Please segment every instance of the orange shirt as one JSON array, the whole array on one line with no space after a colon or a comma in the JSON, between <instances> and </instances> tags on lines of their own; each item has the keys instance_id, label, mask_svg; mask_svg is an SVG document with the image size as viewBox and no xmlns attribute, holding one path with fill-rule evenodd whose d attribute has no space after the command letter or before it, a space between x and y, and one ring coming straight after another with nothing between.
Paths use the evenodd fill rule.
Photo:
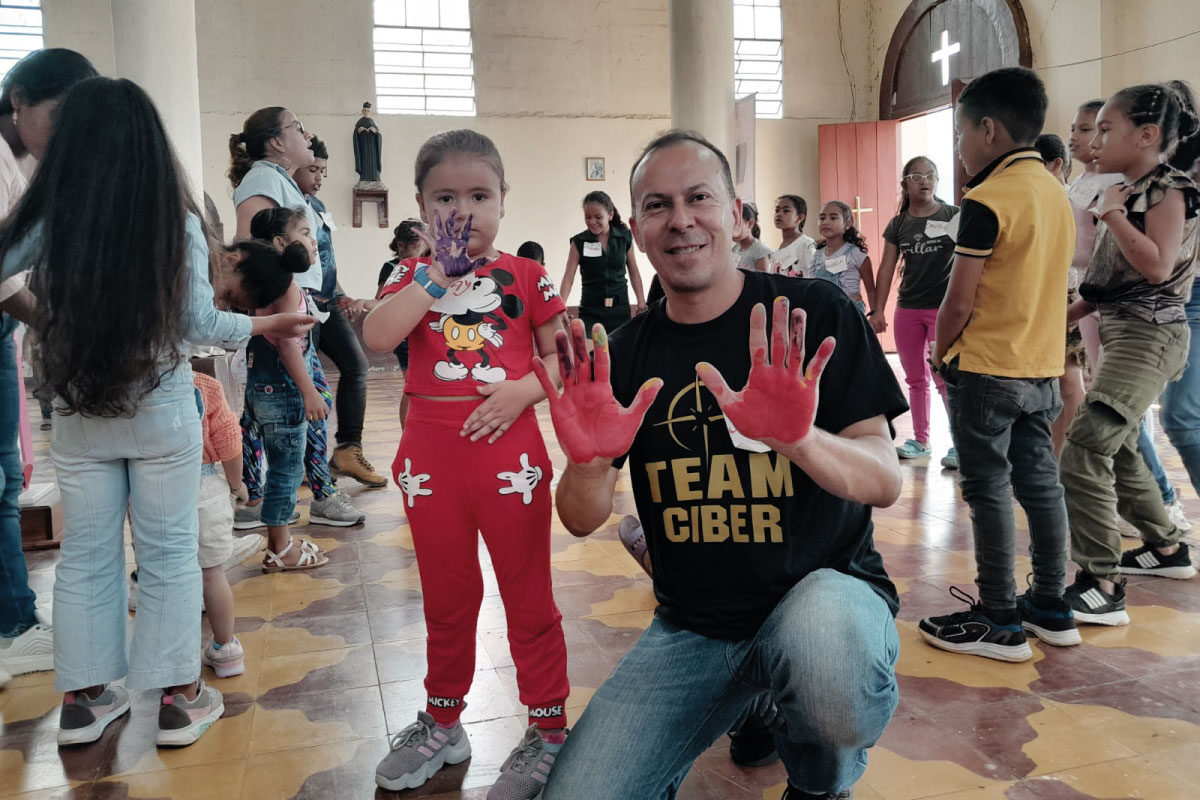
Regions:
<instances>
[{"instance_id":1,"label":"orange shirt","mask_svg":"<svg viewBox=\"0 0 1200 800\"><path fill-rule=\"evenodd\" d=\"M203 463L216 463L239 456L241 452L241 431L239 419L233 412L226 399L221 384L214 378L202 373L194 373L194 384L200 392L204 403L204 413L202 417L203 445Z\"/></svg>"}]
</instances>

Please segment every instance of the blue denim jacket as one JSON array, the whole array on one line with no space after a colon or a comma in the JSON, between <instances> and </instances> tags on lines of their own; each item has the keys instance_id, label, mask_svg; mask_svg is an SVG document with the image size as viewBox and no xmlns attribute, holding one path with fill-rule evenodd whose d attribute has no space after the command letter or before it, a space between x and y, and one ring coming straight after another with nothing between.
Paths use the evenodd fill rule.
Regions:
<instances>
[{"instance_id":1,"label":"blue denim jacket","mask_svg":"<svg viewBox=\"0 0 1200 800\"><path fill-rule=\"evenodd\" d=\"M317 243L319 257L322 267L322 280L318 294L328 300L335 299L337 284L337 268L332 243L331 231L323 215L326 211L326 207L322 201L314 196L306 196L305 200L318 221L317 226L312 232Z\"/></svg>"}]
</instances>

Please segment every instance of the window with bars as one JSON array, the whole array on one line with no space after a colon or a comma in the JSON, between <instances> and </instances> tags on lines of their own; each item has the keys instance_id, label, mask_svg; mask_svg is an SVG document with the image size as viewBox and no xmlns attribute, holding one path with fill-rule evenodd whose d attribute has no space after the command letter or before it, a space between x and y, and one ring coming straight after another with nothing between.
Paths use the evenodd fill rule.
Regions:
<instances>
[{"instance_id":1,"label":"window with bars","mask_svg":"<svg viewBox=\"0 0 1200 800\"><path fill-rule=\"evenodd\" d=\"M376 110L382 113L474 116L476 112L474 93L472 42L468 0L374 0L374 52L377 102Z\"/></svg>"},{"instance_id":2,"label":"window with bars","mask_svg":"<svg viewBox=\"0 0 1200 800\"><path fill-rule=\"evenodd\" d=\"M43 23L40 0L0 0L0 81L16 63L27 54L43 47Z\"/></svg>"},{"instance_id":3,"label":"window with bars","mask_svg":"<svg viewBox=\"0 0 1200 800\"><path fill-rule=\"evenodd\" d=\"M733 0L735 48L734 65L735 95L740 98L756 92L756 117L777 119L783 117L782 70L782 26L780 0Z\"/></svg>"}]
</instances>

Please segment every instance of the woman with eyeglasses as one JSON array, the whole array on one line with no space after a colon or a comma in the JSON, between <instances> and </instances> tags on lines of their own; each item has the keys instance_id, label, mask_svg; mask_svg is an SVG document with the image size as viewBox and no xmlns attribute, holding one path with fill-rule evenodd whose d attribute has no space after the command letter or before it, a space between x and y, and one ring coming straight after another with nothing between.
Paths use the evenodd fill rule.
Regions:
<instances>
[{"instance_id":1,"label":"woman with eyeglasses","mask_svg":"<svg viewBox=\"0 0 1200 800\"><path fill-rule=\"evenodd\" d=\"M877 279L871 323L877 333L887 330L886 307L897 266L902 261L901 280L893 322L896 347L906 379L915 435L896 450L901 459L927 458L932 452L930 445L930 382L931 376L945 404L947 391L940 377L931 373L928 362L930 343L934 340L937 312L947 289L954 253L954 242L948 233L948 224L960 209L936 197L938 175L936 165L928 157L920 156L908 160L902 171L900 208L884 230L885 247ZM943 467L956 470L959 462L952 446L941 462Z\"/></svg>"},{"instance_id":2,"label":"woman with eyeglasses","mask_svg":"<svg viewBox=\"0 0 1200 800\"><path fill-rule=\"evenodd\" d=\"M321 223L293 176L295 172L314 163L315 155L310 146L312 136L293 112L281 107L267 107L254 112L245 120L242 131L231 135L229 143L231 162L227 174L233 186L237 220L235 240L250 238L252 219L260 210L279 207L304 209L311 231L318 231ZM309 422L308 445L304 460L306 473L313 496L309 519L315 523L344 527L361 523L366 517L352 505L347 494L337 490L330 472L326 420L321 418ZM262 484L257 464L262 445L258 423L248 411L243 414L244 479L250 494L250 503L235 513L235 529L246 530L261 527ZM308 271L295 275L295 281L304 292L310 310L322 321L329 315L317 311L312 295L320 292L323 276L320 258L315 258ZM306 362L313 382L323 394L328 394L328 384L315 348L309 348Z\"/></svg>"}]
</instances>

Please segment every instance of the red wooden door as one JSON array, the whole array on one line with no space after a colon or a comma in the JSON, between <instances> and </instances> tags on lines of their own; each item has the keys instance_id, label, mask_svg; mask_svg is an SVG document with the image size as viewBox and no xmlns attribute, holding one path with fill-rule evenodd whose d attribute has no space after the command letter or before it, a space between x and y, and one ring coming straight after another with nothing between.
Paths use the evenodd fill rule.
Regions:
<instances>
[{"instance_id":1,"label":"red wooden door","mask_svg":"<svg viewBox=\"0 0 1200 800\"><path fill-rule=\"evenodd\" d=\"M899 156L899 124L896 120L875 122L820 125L818 131L820 178L820 200L809 207L809 219L815 221L821 205L832 200L839 200L849 205L854 212L856 225L866 239L873 268L877 273L883 250L882 232L898 207L900 161ZM895 352L891 329L880 337L886 351ZM895 297L899 284L898 278L893 284L887 308L895 309ZM815 223L806 227L815 234Z\"/></svg>"}]
</instances>

